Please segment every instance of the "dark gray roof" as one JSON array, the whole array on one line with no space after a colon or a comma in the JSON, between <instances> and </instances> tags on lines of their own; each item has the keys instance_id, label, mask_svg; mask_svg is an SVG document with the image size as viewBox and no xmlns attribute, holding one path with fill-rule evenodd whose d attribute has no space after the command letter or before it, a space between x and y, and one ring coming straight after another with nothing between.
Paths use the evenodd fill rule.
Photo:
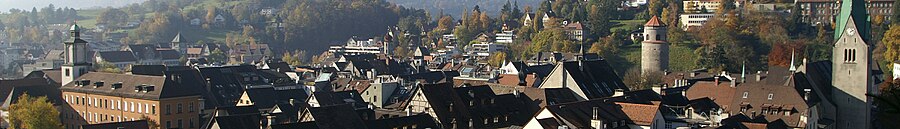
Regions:
<instances>
[{"instance_id":1,"label":"dark gray roof","mask_svg":"<svg viewBox=\"0 0 900 129\"><path fill-rule=\"evenodd\" d=\"M104 52L99 52L99 55L104 61L113 63L118 62L136 62L137 60L131 51L106 51Z\"/></svg>"},{"instance_id":2,"label":"dark gray roof","mask_svg":"<svg viewBox=\"0 0 900 129\"><path fill-rule=\"evenodd\" d=\"M167 60L180 59L181 55L181 53L175 50L158 50L159 56L162 58L160 59Z\"/></svg>"},{"instance_id":3,"label":"dark gray roof","mask_svg":"<svg viewBox=\"0 0 900 129\"><path fill-rule=\"evenodd\" d=\"M585 61L570 61L559 64L563 66L564 70L567 70L570 76L571 74L572 80L576 81L580 88L586 94L584 95L591 99L612 96L616 89L621 89L627 91L629 90L623 82L621 78L617 75L612 67L604 60L589 60Z\"/></svg>"},{"instance_id":4,"label":"dark gray roof","mask_svg":"<svg viewBox=\"0 0 900 129\"><path fill-rule=\"evenodd\" d=\"M82 124L81 129L148 129L149 127L148 122L145 120L138 120L136 121L115 122L107 123L93 124L87 125L83 125Z\"/></svg>"},{"instance_id":5,"label":"dark gray roof","mask_svg":"<svg viewBox=\"0 0 900 129\"><path fill-rule=\"evenodd\" d=\"M354 109L354 107L348 104L341 104L339 105L334 105L318 107L312 107L308 109L310 113L315 120L316 125L320 128L329 129L368 129L363 121L363 120L357 113Z\"/></svg>"},{"instance_id":6,"label":"dark gray roof","mask_svg":"<svg viewBox=\"0 0 900 129\"><path fill-rule=\"evenodd\" d=\"M212 118L209 125L206 127L211 127L211 125L216 124L218 124L219 129L260 129L260 126L259 115L254 115L250 114L252 115L239 115L223 116L219 116Z\"/></svg>"},{"instance_id":7,"label":"dark gray roof","mask_svg":"<svg viewBox=\"0 0 900 129\"><path fill-rule=\"evenodd\" d=\"M339 92L314 92L313 94L320 105L324 106L335 105L348 104L354 107L355 108L364 108L368 105L361 97L356 91L341 91Z\"/></svg>"},{"instance_id":8,"label":"dark gray roof","mask_svg":"<svg viewBox=\"0 0 900 129\"><path fill-rule=\"evenodd\" d=\"M92 72L83 75L77 79L72 83L67 84L59 88L63 91L83 93L108 95L111 96L118 96L141 99L156 100L167 98L191 96L198 96L202 94L198 90L204 85L197 75L198 74L187 71L188 72L173 72L164 76L155 76L141 75ZM135 88L140 86L154 86L153 90L148 92L136 92ZM76 82L80 81L86 81L88 84L84 86L76 86ZM121 84L121 88L114 89L110 88L118 83ZM94 88L95 86L98 82L102 82L102 86Z\"/></svg>"}]
</instances>

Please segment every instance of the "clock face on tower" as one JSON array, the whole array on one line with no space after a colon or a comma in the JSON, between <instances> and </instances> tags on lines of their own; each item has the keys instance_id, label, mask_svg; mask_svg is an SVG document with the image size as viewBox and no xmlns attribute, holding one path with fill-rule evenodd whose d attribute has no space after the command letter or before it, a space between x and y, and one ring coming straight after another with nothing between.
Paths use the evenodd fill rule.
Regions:
<instances>
[{"instance_id":1,"label":"clock face on tower","mask_svg":"<svg viewBox=\"0 0 900 129\"><path fill-rule=\"evenodd\" d=\"M851 35L855 35L856 31L854 28L848 28L847 31L848 34Z\"/></svg>"}]
</instances>

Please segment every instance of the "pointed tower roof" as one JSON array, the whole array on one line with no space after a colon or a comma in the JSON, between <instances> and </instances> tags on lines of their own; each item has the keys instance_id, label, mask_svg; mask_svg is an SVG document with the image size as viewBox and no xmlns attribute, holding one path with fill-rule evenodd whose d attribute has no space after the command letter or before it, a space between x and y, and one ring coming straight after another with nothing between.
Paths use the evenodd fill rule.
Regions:
<instances>
[{"instance_id":1,"label":"pointed tower roof","mask_svg":"<svg viewBox=\"0 0 900 129\"><path fill-rule=\"evenodd\" d=\"M78 23L75 23L70 27L70 31L80 31L80 27L76 24Z\"/></svg>"},{"instance_id":2,"label":"pointed tower roof","mask_svg":"<svg viewBox=\"0 0 900 129\"><path fill-rule=\"evenodd\" d=\"M839 4L841 4L840 7L841 7L839 15L837 16L834 40L839 40L841 36L847 28L848 24L853 24L856 26L856 30L855 30L864 41L868 42L870 37L869 33L870 27L870 18L868 14L867 15L866 1L862 0L841 0ZM851 20L854 22L849 22Z\"/></svg>"},{"instance_id":3,"label":"pointed tower roof","mask_svg":"<svg viewBox=\"0 0 900 129\"><path fill-rule=\"evenodd\" d=\"M174 43L180 43L183 38L181 35L180 31L174 38L171 42Z\"/></svg>"},{"instance_id":4,"label":"pointed tower roof","mask_svg":"<svg viewBox=\"0 0 900 129\"><path fill-rule=\"evenodd\" d=\"M666 26L664 22L660 20L657 16L653 16L645 25L647 27L662 27Z\"/></svg>"}]
</instances>

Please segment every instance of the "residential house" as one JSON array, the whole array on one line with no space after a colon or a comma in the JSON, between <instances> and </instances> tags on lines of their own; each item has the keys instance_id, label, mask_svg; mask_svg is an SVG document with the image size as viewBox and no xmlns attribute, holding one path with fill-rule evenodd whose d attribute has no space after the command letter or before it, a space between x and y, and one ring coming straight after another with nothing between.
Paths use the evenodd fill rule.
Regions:
<instances>
[{"instance_id":1,"label":"residential house","mask_svg":"<svg viewBox=\"0 0 900 129\"><path fill-rule=\"evenodd\" d=\"M581 60L577 61L569 61L558 63L539 86L539 88L567 88L573 91L579 98L579 100L587 100L612 96L615 91L629 91L628 87L626 87L621 78L615 72L613 68L608 64L606 60Z\"/></svg>"},{"instance_id":2,"label":"residential house","mask_svg":"<svg viewBox=\"0 0 900 129\"><path fill-rule=\"evenodd\" d=\"M518 100L517 96L510 94L496 95L489 86L476 86L452 88L449 82L440 84L426 84L418 87L413 94L406 109L411 112L418 113L426 113L432 116L442 128L463 128L467 127L476 128L496 128L507 127L511 125L520 125L525 123L527 115L532 115L523 112L525 109L522 102Z\"/></svg>"},{"instance_id":3,"label":"residential house","mask_svg":"<svg viewBox=\"0 0 900 129\"><path fill-rule=\"evenodd\" d=\"M243 63L247 63L247 64L262 60L264 57L272 55L272 52L267 44L261 43L253 43L249 44L244 44L234 45L228 52L229 58L229 62L239 64Z\"/></svg>"},{"instance_id":4,"label":"residential house","mask_svg":"<svg viewBox=\"0 0 900 129\"><path fill-rule=\"evenodd\" d=\"M841 3L837 0L798 0L794 2L801 7L802 22L815 26L822 25L833 25L840 10ZM871 0L865 2L865 6L868 13L872 16L889 16L893 15L895 10L892 10L895 0ZM893 21L888 17L884 17L886 21Z\"/></svg>"},{"instance_id":5,"label":"residential house","mask_svg":"<svg viewBox=\"0 0 900 129\"><path fill-rule=\"evenodd\" d=\"M563 27L569 37L570 40L582 41L584 38L585 30L583 25L579 22L573 22L575 23L570 23L563 26L565 27Z\"/></svg>"}]
</instances>

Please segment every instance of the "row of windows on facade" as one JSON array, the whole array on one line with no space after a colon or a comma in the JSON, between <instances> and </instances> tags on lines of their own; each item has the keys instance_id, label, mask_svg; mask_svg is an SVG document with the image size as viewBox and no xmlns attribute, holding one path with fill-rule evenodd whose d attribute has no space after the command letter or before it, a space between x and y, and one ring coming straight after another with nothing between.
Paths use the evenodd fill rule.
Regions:
<instances>
[{"instance_id":1,"label":"row of windows on facade","mask_svg":"<svg viewBox=\"0 0 900 129\"><path fill-rule=\"evenodd\" d=\"M165 127L168 128L181 128L185 127L183 125L183 121L182 119L178 119L176 124L178 125L174 125L173 126L172 121L166 121ZM189 119L188 129L189 128L195 128L194 119Z\"/></svg>"},{"instance_id":2,"label":"row of windows on facade","mask_svg":"<svg viewBox=\"0 0 900 129\"><path fill-rule=\"evenodd\" d=\"M135 112L135 108L137 113L152 114L156 115L156 104L137 103L119 100L112 100L99 98L95 98L80 96L75 96L65 95L65 99L67 103L77 105L84 105L91 106L97 108L103 108L113 110L120 110L130 112ZM188 112L195 112L195 105L192 101L188 105ZM177 103L177 114L183 113L183 106L181 103ZM171 114L171 105L166 105L165 110L166 115Z\"/></svg>"},{"instance_id":3,"label":"row of windows on facade","mask_svg":"<svg viewBox=\"0 0 900 129\"><path fill-rule=\"evenodd\" d=\"M125 117L116 115L110 115L98 113L84 112L76 111L76 113L75 114L69 113L63 113L63 117L65 118L72 119L78 117L75 115L80 115L83 119L89 122L98 123L111 122L134 121L140 119L145 119L143 118L130 118L126 116ZM184 127L183 124L183 120L178 118L176 128L180 128ZM195 123L193 119L189 119L188 129L189 128L195 128ZM173 128L172 122L170 121L166 121L166 128ZM65 127L73 129L78 129L78 125L68 125Z\"/></svg>"}]
</instances>

